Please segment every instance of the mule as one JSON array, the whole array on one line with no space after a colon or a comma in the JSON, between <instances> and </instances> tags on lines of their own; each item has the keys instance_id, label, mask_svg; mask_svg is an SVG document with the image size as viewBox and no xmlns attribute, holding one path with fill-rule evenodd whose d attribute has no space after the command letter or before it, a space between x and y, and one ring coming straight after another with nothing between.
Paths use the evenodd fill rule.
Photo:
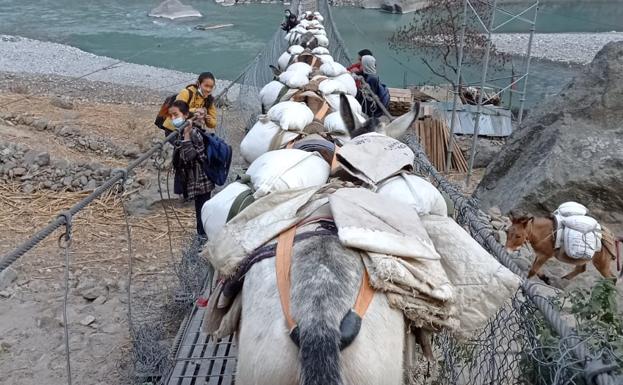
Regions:
<instances>
[{"instance_id":1,"label":"mule","mask_svg":"<svg viewBox=\"0 0 623 385\"><path fill-rule=\"evenodd\" d=\"M324 235L309 238L294 244L291 261L290 313L298 328L298 348L291 338L281 306L277 284L275 260L271 258L255 264L245 276L242 294L242 309L238 337L238 361L236 383L243 385L398 385L403 383L403 354L406 338L404 317L401 311L391 308L384 294L376 292L369 307L362 320L358 334L349 346L340 351L343 338L341 328L343 321L355 302L360 285L364 268L359 252L342 246L337 236ZM373 131L390 132L400 136L408 127L403 119L385 126L372 119L361 126L351 111L346 97L342 94L340 112L352 137ZM411 114L414 120L417 114Z\"/></svg>"},{"instance_id":2,"label":"mule","mask_svg":"<svg viewBox=\"0 0 623 385\"><path fill-rule=\"evenodd\" d=\"M549 259L553 257L566 264L574 265L575 269L561 278L569 280L584 272L588 263L592 261L595 267L604 278L613 279L616 283L617 277L611 270L611 261L616 259L616 254L613 234L608 231L603 231L602 247L601 251L596 252L591 260L577 259L568 256L563 248L555 249L555 222L554 218L538 217L526 215L516 216L511 214L511 220L512 224L507 231L506 249L510 251L516 251L526 243L530 244L534 250L536 257L528 273L528 279L536 275L549 285L549 277L539 271Z\"/></svg>"}]
</instances>

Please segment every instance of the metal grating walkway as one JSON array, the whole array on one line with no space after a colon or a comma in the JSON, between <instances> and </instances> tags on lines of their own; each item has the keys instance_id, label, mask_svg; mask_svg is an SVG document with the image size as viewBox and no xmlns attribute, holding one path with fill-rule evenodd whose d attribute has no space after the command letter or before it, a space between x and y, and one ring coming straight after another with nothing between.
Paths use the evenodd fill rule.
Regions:
<instances>
[{"instance_id":1,"label":"metal grating walkway","mask_svg":"<svg viewBox=\"0 0 623 385\"><path fill-rule=\"evenodd\" d=\"M202 324L206 308L200 308L195 306L190 319L183 333L180 345L177 351L174 368L165 384L170 385L230 385L235 383L234 379L235 375L237 350L233 335L219 340L214 340L202 331Z\"/></svg>"}]
</instances>

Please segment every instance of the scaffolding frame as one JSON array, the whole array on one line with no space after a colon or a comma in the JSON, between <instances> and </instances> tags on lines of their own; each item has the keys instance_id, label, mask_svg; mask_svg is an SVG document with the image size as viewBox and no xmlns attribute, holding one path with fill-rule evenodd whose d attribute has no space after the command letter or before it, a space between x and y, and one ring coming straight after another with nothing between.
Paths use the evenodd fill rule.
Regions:
<instances>
[{"instance_id":1,"label":"scaffolding frame","mask_svg":"<svg viewBox=\"0 0 623 385\"><path fill-rule=\"evenodd\" d=\"M455 126L457 122L457 107L459 95L462 86L461 81L468 12L473 12L479 25L487 36L487 43L482 68L477 107L474 126L474 131L465 185L469 185L475 156L480 128L480 124L483 107L484 91L486 87L498 88L490 82L504 79L505 78L487 79L492 45L491 35L513 21L519 21L526 24L529 28L529 35L528 44L524 60L524 71L516 77L514 73L510 76L510 83L489 98L494 97L502 94L508 90L511 94L516 93L520 95L520 103L518 119L518 124L522 123L532 56L532 48L535 31L539 5L539 0L534 0L524 8L514 13L498 6L497 0L463 0L463 9L458 58L458 67L454 89L453 103L450 127L450 136L446 161L446 171L450 171L455 139ZM489 5L490 13L489 23L485 24L484 19L473 5L475 1ZM506 18L496 26L496 15L502 15ZM519 86L520 90L514 88Z\"/></svg>"}]
</instances>

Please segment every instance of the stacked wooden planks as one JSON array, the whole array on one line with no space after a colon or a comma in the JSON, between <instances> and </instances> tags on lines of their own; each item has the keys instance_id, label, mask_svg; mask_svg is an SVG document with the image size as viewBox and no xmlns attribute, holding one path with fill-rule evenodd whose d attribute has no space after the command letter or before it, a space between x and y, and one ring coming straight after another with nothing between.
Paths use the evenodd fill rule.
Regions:
<instances>
[{"instance_id":1,"label":"stacked wooden planks","mask_svg":"<svg viewBox=\"0 0 623 385\"><path fill-rule=\"evenodd\" d=\"M432 164L439 170L445 170L445 166L449 139L449 127L441 120L435 119L431 117L426 117L419 119L414 123L414 129L419 141ZM452 161L452 169L461 172L467 172L467 162L462 152L456 142L454 142Z\"/></svg>"},{"instance_id":2,"label":"stacked wooden planks","mask_svg":"<svg viewBox=\"0 0 623 385\"><path fill-rule=\"evenodd\" d=\"M388 111L394 116L399 116L409 112L413 104L413 98L412 91L408 89L388 88L390 99Z\"/></svg>"}]
</instances>

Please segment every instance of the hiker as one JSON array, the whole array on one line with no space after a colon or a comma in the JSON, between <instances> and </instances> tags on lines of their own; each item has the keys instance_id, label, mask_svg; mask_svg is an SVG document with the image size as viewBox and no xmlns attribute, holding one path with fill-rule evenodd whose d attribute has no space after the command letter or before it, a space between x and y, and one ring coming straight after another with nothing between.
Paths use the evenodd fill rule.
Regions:
<instances>
[{"instance_id":1,"label":"hiker","mask_svg":"<svg viewBox=\"0 0 623 385\"><path fill-rule=\"evenodd\" d=\"M297 25L298 25L298 20L297 15L293 14L289 9L285 9L285 20L281 23L281 27L286 33L288 32Z\"/></svg>"},{"instance_id":2,"label":"hiker","mask_svg":"<svg viewBox=\"0 0 623 385\"><path fill-rule=\"evenodd\" d=\"M363 75L363 71L361 61L362 57L368 55L372 56L372 52L368 49L363 49L358 52L358 60L346 69L351 73L356 75L361 76ZM361 84L360 80L356 78L355 80L356 86L358 90L361 88Z\"/></svg>"},{"instance_id":3,"label":"hiker","mask_svg":"<svg viewBox=\"0 0 623 385\"><path fill-rule=\"evenodd\" d=\"M361 78L368 84L369 90L375 94L386 109L389 107L390 96L387 87L381 83L376 68L376 59L371 55L364 55L361 59L362 74ZM357 98L362 105L363 112L370 117L379 117L383 115L382 109L378 106L373 98L362 91L357 93Z\"/></svg>"},{"instance_id":4,"label":"hiker","mask_svg":"<svg viewBox=\"0 0 623 385\"><path fill-rule=\"evenodd\" d=\"M215 129L217 124L216 109L214 102L214 98L211 94L215 86L215 78L213 74L209 72L204 72L199 75L197 82L182 89L177 95L175 101L184 101L189 107L189 111L194 114L203 109L203 122L207 129ZM162 125L170 131L175 131L176 129L169 116Z\"/></svg>"},{"instance_id":5,"label":"hiker","mask_svg":"<svg viewBox=\"0 0 623 385\"><path fill-rule=\"evenodd\" d=\"M214 187L213 183L204 172L203 165L206 155L203 136L201 132L206 120L204 113L201 109L194 114L190 110L189 106L184 100L176 100L169 109L171 123L180 133L180 139L176 142L173 157L173 165L175 170L174 187L174 193L182 195L184 199L194 199L197 223L196 227L198 235L202 237L206 235L201 219L201 210L205 202L209 200Z\"/></svg>"}]
</instances>

